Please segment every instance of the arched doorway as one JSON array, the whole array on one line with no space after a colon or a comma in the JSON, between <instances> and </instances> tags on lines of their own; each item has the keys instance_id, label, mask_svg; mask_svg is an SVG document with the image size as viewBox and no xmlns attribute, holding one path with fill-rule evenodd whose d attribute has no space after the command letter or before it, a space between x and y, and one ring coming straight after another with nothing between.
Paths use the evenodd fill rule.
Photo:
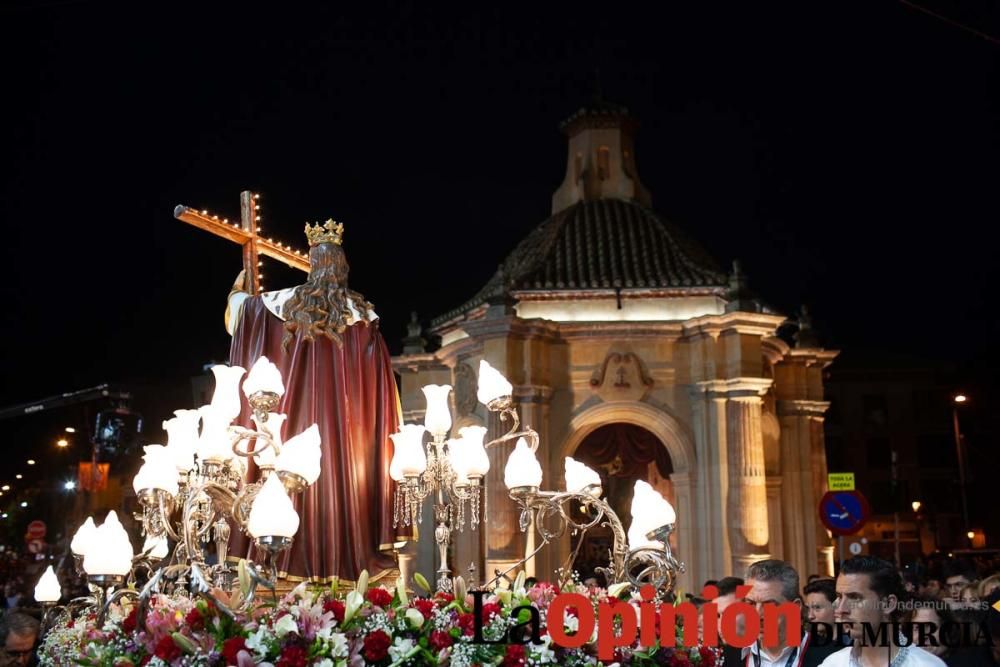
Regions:
<instances>
[{"instance_id":1,"label":"arched doorway","mask_svg":"<svg viewBox=\"0 0 1000 667\"><path fill-rule=\"evenodd\" d=\"M646 481L676 507L676 496L671 476L674 472L673 462L663 442L649 430L632 423L616 422L600 426L586 435L574 452L573 457L601 474L604 497L618 515L627 531L631 521L630 512L634 485L637 480ZM606 566L613 539L612 530L603 526L595 526L584 537L576 536L571 537L571 549L578 550L573 566L584 581L594 576L602 586L606 584L594 571L596 567Z\"/></svg>"}]
</instances>

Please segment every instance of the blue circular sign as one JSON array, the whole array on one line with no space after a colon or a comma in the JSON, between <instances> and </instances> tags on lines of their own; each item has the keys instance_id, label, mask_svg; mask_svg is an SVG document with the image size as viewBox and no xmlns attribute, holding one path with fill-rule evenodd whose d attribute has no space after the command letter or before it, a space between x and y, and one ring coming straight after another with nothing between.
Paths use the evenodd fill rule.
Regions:
<instances>
[{"instance_id":1,"label":"blue circular sign","mask_svg":"<svg viewBox=\"0 0 1000 667\"><path fill-rule=\"evenodd\" d=\"M826 493L821 500L819 508L820 518L823 524L836 535L849 535L858 532L864 525L870 513L867 501L862 494L856 491L837 491Z\"/></svg>"}]
</instances>

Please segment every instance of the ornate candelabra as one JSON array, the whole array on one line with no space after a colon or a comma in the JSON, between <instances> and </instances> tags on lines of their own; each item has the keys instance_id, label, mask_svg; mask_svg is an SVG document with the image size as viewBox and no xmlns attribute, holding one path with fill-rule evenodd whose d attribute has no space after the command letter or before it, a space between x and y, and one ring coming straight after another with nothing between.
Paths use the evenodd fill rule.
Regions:
<instances>
[{"instance_id":1,"label":"ornate candelabra","mask_svg":"<svg viewBox=\"0 0 1000 667\"><path fill-rule=\"evenodd\" d=\"M662 595L672 589L677 575L685 568L672 554L668 538L674 527L675 512L668 502L645 482L637 482L632 508L632 523L628 535L613 508L603 498L599 474L571 458L566 458L566 492L540 491L542 469L536 457L539 441L538 433L529 427L522 428L512 397L512 385L485 361L480 362L478 399L511 426L502 436L483 444L484 427L461 428L459 440L445 440L452 423L446 400L451 387L432 385L423 388L428 402L424 425L405 425L393 438L397 448L391 465L391 475L398 483L395 500L395 523L417 523L425 497L434 492L435 541L441 558L436 588L450 593L454 587L447 556L453 527L463 531L466 501L472 505L472 528L476 528L489 460L485 449L513 441L515 445L505 469L505 482L511 498L521 506L520 529L525 532L532 524L542 540L536 549L483 586L487 589L535 556L540 550L572 529L579 537L577 550L570 555L562 570L568 572L586 532L598 526L609 527L614 538L607 568L597 568L610 584L627 582L636 587L651 583ZM423 432L430 432L432 438L424 450ZM584 519L574 518L573 508L578 507Z\"/></svg>"},{"instance_id":2,"label":"ornate candelabra","mask_svg":"<svg viewBox=\"0 0 1000 667\"><path fill-rule=\"evenodd\" d=\"M89 517L74 537L71 547L90 584L92 595L74 600L61 609L54 606L60 598L58 583L44 577L47 618L55 611L72 615L82 609L107 611L110 604L128 595L139 599L142 614L152 594L197 595L211 599L223 612L232 615L236 608L248 609L259 584L273 591L277 574L276 557L291 545L300 521L288 494L301 492L319 478L320 436L315 425L282 444L280 430L286 415L274 413L284 389L278 369L263 356L254 365L242 386L252 411L257 430L231 425L240 412L239 381L247 371L239 367L215 366L216 388L211 404L196 410L179 410L163 424L169 435L168 446L147 445L143 465L132 482L143 510L137 516L147 540L142 552L134 556L128 536L113 510L99 528ZM230 522L249 535L265 556L262 566L242 559L235 570L227 561ZM262 477L251 484L246 479L246 459L254 456ZM229 607L210 593L214 589L231 590L238 579ZM135 589L137 577L145 569L146 583L141 592ZM214 544L215 564L209 564L208 547Z\"/></svg>"}]
</instances>

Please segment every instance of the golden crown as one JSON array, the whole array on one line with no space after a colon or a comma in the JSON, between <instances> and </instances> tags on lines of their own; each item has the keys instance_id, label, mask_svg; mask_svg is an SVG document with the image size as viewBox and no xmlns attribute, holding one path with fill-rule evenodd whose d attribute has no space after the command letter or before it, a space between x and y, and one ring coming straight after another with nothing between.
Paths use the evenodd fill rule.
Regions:
<instances>
[{"instance_id":1,"label":"golden crown","mask_svg":"<svg viewBox=\"0 0 1000 667\"><path fill-rule=\"evenodd\" d=\"M342 245L343 227L343 223L335 223L332 219L328 219L322 226L318 224L312 225L306 223L305 228L305 232L310 247L323 243L333 243L337 245Z\"/></svg>"}]
</instances>

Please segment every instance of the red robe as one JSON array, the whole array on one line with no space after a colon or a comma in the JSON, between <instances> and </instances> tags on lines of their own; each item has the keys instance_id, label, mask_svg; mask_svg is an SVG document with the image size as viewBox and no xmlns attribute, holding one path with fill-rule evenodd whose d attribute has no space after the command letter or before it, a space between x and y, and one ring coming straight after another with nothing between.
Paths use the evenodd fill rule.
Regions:
<instances>
[{"instance_id":1,"label":"red robe","mask_svg":"<svg viewBox=\"0 0 1000 667\"><path fill-rule=\"evenodd\" d=\"M280 369L286 391L276 412L288 414L283 430L284 441L317 423L322 441L321 473L315 484L292 498L301 520L291 549L283 554L279 564L280 576L295 580L329 581L335 577L354 582L364 568L374 578L395 565L389 550L396 537L392 522L394 484L388 474L393 449L389 435L397 431L401 421L398 395L389 352L375 322L359 322L345 328L342 347L323 336L310 343L298 332L285 353L282 349L283 321L268 311L260 297L246 299L232 342L229 363L249 369L260 356L265 355ZM234 555L246 555L246 538L234 529ZM239 423L253 428L245 399ZM255 480L258 472L251 460L247 477Z\"/></svg>"}]
</instances>

